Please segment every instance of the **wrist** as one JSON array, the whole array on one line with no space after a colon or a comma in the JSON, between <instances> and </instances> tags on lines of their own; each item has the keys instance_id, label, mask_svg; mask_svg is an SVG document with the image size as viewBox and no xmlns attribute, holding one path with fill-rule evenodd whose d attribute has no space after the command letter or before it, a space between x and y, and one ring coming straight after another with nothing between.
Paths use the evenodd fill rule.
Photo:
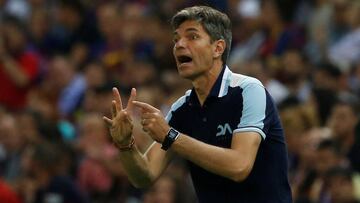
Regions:
<instances>
[{"instance_id":1,"label":"wrist","mask_svg":"<svg viewBox=\"0 0 360 203\"><path fill-rule=\"evenodd\" d=\"M173 128L170 128L162 143L162 147L161 148L166 151L167 150L171 147L172 144L177 140L180 135L180 132L179 132Z\"/></svg>"},{"instance_id":2,"label":"wrist","mask_svg":"<svg viewBox=\"0 0 360 203\"><path fill-rule=\"evenodd\" d=\"M121 151L129 151L133 149L135 143L135 139L132 135L129 140L125 142L126 141L120 142L114 141L114 145Z\"/></svg>"}]
</instances>

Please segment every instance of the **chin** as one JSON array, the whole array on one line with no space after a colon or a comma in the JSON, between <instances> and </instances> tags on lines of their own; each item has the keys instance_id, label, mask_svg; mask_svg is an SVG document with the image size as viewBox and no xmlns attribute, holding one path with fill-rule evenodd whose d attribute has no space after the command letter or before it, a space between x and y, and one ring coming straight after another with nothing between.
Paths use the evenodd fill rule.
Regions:
<instances>
[{"instance_id":1,"label":"chin","mask_svg":"<svg viewBox=\"0 0 360 203\"><path fill-rule=\"evenodd\" d=\"M180 78L181 77L185 79L192 80L196 79L196 78L200 75L190 71L179 71Z\"/></svg>"},{"instance_id":2,"label":"chin","mask_svg":"<svg viewBox=\"0 0 360 203\"><path fill-rule=\"evenodd\" d=\"M179 76L186 79L190 79L192 74L188 73L187 73L184 71L179 71Z\"/></svg>"},{"instance_id":3,"label":"chin","mask_svg":"<svg viewBox=\"0 0 360 203\"><path fill-rule=\"evenodd\" d=\"M200 74L201 76L201 72L197 71L197 67L196 67L192 64L188 64L184 65L179 65L177 66L180 77L191 80L193 80L199 76Z\"/></svg>"}]
</instances>

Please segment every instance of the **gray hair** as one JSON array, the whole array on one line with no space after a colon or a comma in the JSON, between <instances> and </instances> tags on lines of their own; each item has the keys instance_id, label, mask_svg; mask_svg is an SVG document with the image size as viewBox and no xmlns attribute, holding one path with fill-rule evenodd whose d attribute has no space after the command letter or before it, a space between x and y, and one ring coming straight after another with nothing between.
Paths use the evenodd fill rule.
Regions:
<instances>
[{"instance_id":1,"label":"gray hair","mask_svg":"<svg viewBox=\"0 0 360 203\"><path fill-rule=\"evenodd\" d=\"M200 23L209 36L210 36L211 42L221 39L225 40L226 46L221 58L224 64L225 64L229 55L231 46L232 37L231 26L231 22L227 15L217 10L207 6L192 6L194 7L189 7L182 10L178 12L172 17L171 22L172 27L175 31L182 23L188 20L194 20Z\"/></svg>"}]
</instances>

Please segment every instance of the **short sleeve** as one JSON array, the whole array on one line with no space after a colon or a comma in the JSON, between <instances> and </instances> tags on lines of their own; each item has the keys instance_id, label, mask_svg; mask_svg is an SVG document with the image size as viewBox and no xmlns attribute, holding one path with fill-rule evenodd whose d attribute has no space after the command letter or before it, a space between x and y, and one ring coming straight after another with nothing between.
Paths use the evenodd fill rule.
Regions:
<instances>
[{"instance_id":1,"label":"short sleeve","mask_svg":"<svg viewBox=\"0 0 360 203\"><path fill-rule=\"evenodd\" d=\"M247 84L243 88L242 95L243 101L242 99L243 104L242 115L239 123L236 130L234 130L234 133L239 132L256 132L260 134L263 139L265 139L266 135L263 130L264 126L264 122L266 110L266 98L267 100L265 88L262 86L260 82L256 83L255 82Z\"/></svg>"}]
</instances>

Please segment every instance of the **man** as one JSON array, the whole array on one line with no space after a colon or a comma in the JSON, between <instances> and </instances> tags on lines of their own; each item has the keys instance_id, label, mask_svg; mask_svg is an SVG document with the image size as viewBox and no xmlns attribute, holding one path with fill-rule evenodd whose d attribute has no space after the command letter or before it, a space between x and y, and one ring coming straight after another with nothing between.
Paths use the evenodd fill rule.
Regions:
<instances>
[{"instance_id":1,"label":"man","mask_svg":"<svg viewBox=\"0 0 360 203\"><path fill-rule=\"evenodd\" d=\"M260 82L254 78L232 73L225 64L229 53L231 41L231 23L226 15L206 6L197 6L184 9L176 14L171 21L174 29L174 47L173 51L180 76L192 80L193 88L172 105L168 114L165 119L160 111L150 105L135 100L136 90L132 89L127 107L123 109L119 92L114 88L114 99L112 103L112 119L103 118L110 127L112 137L121 152L121 160L131 182L138 187L148 186L158 178L169 163L175 153L189 161L190 170L199 202L209 203L227 202L231 203L242 202L266 202L287 203L291 202L291 194L287 176L287 155L283 132L276 109L271 98ZM142 122L143 130L149 134L155 141L144 154L139 153L132 136L132 122L130 114L135 107L140 107L142 114Z\"/></svg>"},{"instance_id":2,"label":"man","mask_svg":"<svg viewBox=\"0 0 360 203\"><path fill-rule=\"evenodd\" d=\"M7 16L3 19L3 23L0 28L0 105L11 111L21 110L21 109L25 108L29 91L39 74L39 70L40 59L36 52L32 51L26 49L27 43L26 34L27 34L26 30L20 20L13 16Z\"/></svg>"}]
</instances>

